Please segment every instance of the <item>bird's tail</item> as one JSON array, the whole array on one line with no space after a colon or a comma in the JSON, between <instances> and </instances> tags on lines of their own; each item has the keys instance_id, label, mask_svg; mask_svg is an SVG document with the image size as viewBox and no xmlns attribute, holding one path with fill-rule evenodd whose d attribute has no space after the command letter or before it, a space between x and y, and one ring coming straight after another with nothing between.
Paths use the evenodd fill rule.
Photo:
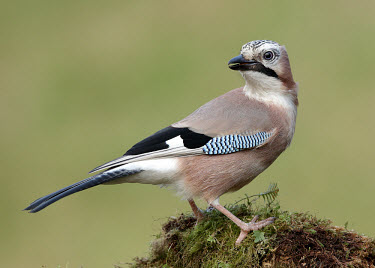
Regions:
<instances>
[{"instance_id":1,"label":"bird's tail","mask_svg":"<svg viewBox=\"0 0 375 268\"><path fill-rule=\"evenodd\" d=\"M29 210L30 213L34 213L39 211L52 204L60 199L75 193L110 181L127 176L135 174L140 172L142 170L128 170L124 168L115 168L103 172L99 174L90 177L71 185L59 190L55 192L40 198L31 203L25 210Z\"/></svg>"}]
</instances>

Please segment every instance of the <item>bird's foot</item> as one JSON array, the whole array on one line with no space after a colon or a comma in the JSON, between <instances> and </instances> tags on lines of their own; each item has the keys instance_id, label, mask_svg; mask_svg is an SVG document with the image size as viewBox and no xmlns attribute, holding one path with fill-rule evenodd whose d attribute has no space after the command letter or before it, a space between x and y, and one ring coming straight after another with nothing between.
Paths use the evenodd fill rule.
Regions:
<instances>
[{"instance_id":1,"label":"bird's foot","mask_svg":"<svg viewBox=\"0 0 375 268\"><path fill-rule=\"evenodd\" d=\"M188 201L197 220L197 224L203 221L205 217L205 216L201 210L196 206L195 202L191 199L188 200Z\"/></svg>"},{"instance_id":2,"label":"bird's foot","mask_svg":"<svg viewBox=\"0 0 375 268\"><path fill-rule=\"evenodd\" d=\"M204 221L204 220L206 217L204 213L199 209L198 210L196 213L194 213L197 220L196 224L198 224L203 221Z\"/></svg>"},{"instance_id":3,"label":"bird's foot","mask_svg":"<svg viewBox=\"0 0 375 268\"><path fill-rule=\"evenodd\" d=\"M236 241L236 245L239 245L246 237L250 231L253 231L258 230L268 225L272 224L275 220L276 219L275 217L271 217L261 221L257 222L257 221L259 217L257 214L252 220L252 221L248 223L244 223L242 224L244 225L240 226L241 230L241 232L239 236Z\"/></svg>"}]
</instances>

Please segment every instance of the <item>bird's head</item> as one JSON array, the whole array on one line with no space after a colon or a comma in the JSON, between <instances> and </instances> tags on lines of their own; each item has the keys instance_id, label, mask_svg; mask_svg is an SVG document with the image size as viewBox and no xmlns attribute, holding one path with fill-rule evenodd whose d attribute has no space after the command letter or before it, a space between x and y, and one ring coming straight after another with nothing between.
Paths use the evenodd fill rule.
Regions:
<instances>
[{"instance_id":1,"label":"bird's head","mask_svg":"<svg viewBox=\"0 0 375 268\"><path fill-rule=\"evenodd\" d=\"M247 84L250 85L262 87L276 87L284 89L293 89L296 85L293 79L287 52L284 46L281 46L276 42L268 40L257 40L249 42L242 46L240 53L240 55L230 60L228 63L229 68L233 70L238 70L244 78Z\"/></svg>"}]
</instances>

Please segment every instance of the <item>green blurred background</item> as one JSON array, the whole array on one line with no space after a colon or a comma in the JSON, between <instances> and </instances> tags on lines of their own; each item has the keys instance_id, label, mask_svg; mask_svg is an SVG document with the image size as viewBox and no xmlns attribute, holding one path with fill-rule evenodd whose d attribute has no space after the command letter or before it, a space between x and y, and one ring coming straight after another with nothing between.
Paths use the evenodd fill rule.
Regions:
<instances>
[{"instance_id":1,"label":"green blurred background","mask_svg":"<svg viewBox=\"0 0 375 268\"><path fill-rule=\"evenodd\" d=\"M337 226L349 221L349 227L375 237L374 188L374 130L375 1L225 1L39 1L2 1L0 12L0 117L1 129L0 246L0 267L110 267L120 261L130 261L132 257L146 254L151 239L168 216L189 210L189 206L172 192L155 186L135 185L99 186L67 198L35 215L20 211L35 199L86 177L89 170L120 155L142 138L184 117L209 100L243 84L241 76L227 68L227 61L237 55L243 43L257 39L271 39L287 46L295 79L300 86L296 135L291 147L270 168L242 190L222 197L224 205L248 194L260 193L272 182L278 182L282 208L293 211L309 211L321 217L332 219Z\"/></svg>"}]
</instances>

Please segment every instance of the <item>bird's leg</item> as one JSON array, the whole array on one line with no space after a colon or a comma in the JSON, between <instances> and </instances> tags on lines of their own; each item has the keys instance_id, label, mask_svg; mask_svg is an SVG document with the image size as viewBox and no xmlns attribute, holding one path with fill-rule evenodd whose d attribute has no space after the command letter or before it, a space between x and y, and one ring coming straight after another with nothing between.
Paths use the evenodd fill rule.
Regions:
<instances>
[{"instance_id":1,"label":"bird's leg","mask_svg":"<svg viewBox=\"0 0 375 268\"><path fill-rule=\"evenodd\" d=\"M188 201L196 218L197 218L197 222L201 222L204 218L205 217L204 215L199 208L198 208L193 199L188 199Z\"/></svg>"},{"instance_id":2,"label":"bird's leg","mask_svg":"<svg viewBox=\"0 0 375 268\"><path fill-rule=\"evenodd\" d=\"M217 199L212 202L209 204L221 212L231 220L238 226L240 227L241 231L240 235L239 236L236 241L236 245L239 245L247 235L250 231L258 230L274 222L275 218L273 217L268 218L264 220L257 222L258 217L260 216L255 216L250 223L246 223L242 221L225 208L224 206L220 205L218 199Z\"/></svg>"}]
</instances>

